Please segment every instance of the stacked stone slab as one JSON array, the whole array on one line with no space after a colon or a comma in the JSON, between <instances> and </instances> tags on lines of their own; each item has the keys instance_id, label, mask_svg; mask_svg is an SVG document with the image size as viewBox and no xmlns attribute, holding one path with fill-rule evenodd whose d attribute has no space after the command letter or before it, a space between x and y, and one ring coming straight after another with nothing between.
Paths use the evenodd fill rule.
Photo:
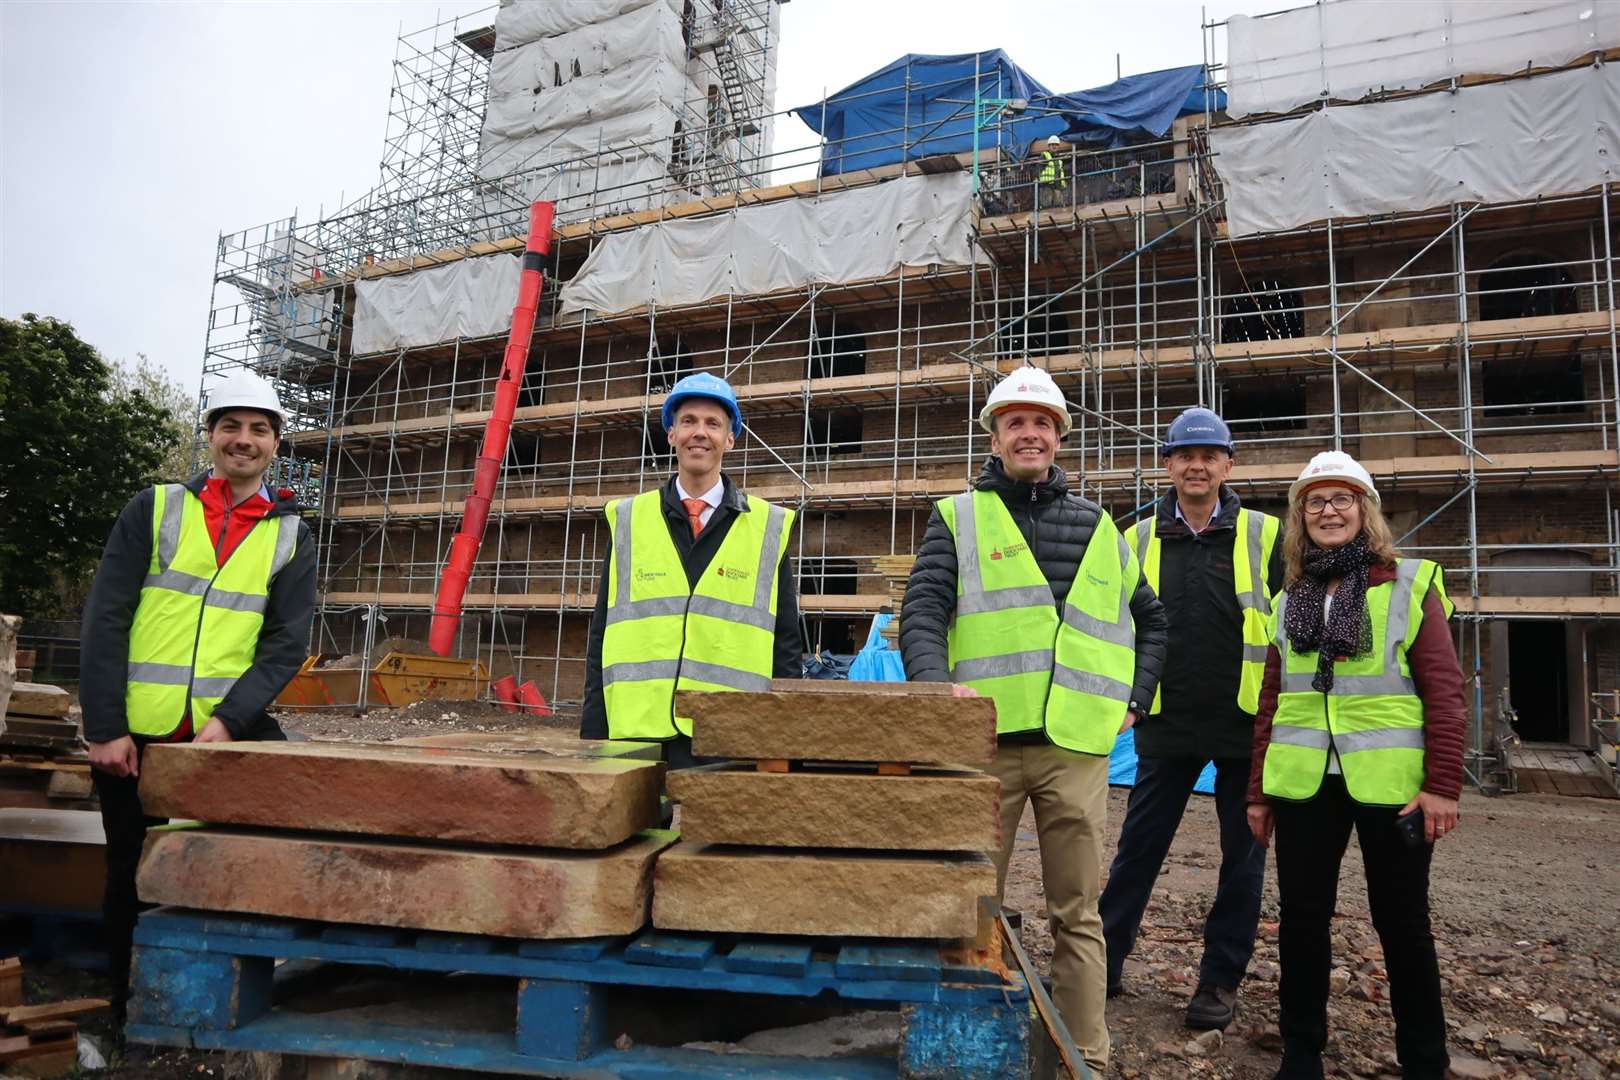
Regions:
<instances>
[{"instance_id":1,"label":"stacked stone slab","mask_svg":"<svg viewBox=\"0 0 1620 1080\"><path fill-rule=\"evenodd\" d=\"M142 757L141 796L148 813L209 823L156 829L149 833L137 881L142 900L213 910L529 939L631 934L646 923L654 859L676 836L656 828L662 764L639 755L657 747L585 741L549 734L413 740L416 745L321 742L153 744Z\"/></svg>"},{"instance_id":2,"label":"stacked stone slab","mask_svg":"<svg viewBox=\"0 0 1620 1080\"><path fill-rule=\"evenodd\" d=\"M764 693L679 693L676 710L693 721L693 752L734 761L669 774L670 797L681 804L682 843L661 855L655 872L653 923L661 929L847 937L964 938L978 934L982 898L995 896L995 870L989 856L999 843L998 781L977 769L993 760L996 716L990 699L955 699L947 688L913 684L777 681Z\"/></svg>"}]
</instances>

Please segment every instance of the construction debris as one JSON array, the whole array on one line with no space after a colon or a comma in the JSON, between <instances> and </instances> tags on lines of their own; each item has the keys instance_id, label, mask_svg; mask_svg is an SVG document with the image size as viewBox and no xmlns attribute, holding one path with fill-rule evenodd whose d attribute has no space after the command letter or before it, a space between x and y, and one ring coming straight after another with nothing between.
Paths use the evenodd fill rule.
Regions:
<instances>
[{"instance_id":1,"label":"construction debris","mask_svg":"<svg viewBox=\"0 0 1620 1080\"><path fill-rule=\"evenodd\" d=\"M80 999L42 1004L26 1005L21 1003L21 965L17 958L0 960L0 1071L8 1076L17 1074L41 1078L61 1076L73 1071L79 1063L77 1018L107 1010L110 1002L100 998Z\"/></svg>"},{"instance_id":2,"label":"construction debris","mask_svg":"<svg viewBox=\"0 0 1620 1080\"><path fill-rule=\"evenodd\" d=\"M597 852L504 848L459 848L381 839L340 839L258 831L170 826L150 831L138 874L138 890L143 901L220 911L529 939L572 938L631 934L645 924L654 858L677 839L675 833L652 829L609 851Z\"/></svg>"},{"instance_id":3,"label":"construction debris","mask_svg":"<svg viewBox=\"0 0 1620 1080\"><path fill-rule=\"evenodd\" d=\"M154 744L145 752L140 789L145 810L155 815L227 824L547 848L596 849L611 847L658 822L661 763L602 755L601 744L580 744L570 753L566 741L556 736L542 753L492 753L441 746L407 746L378 743L257 742Z\"/></svg>"}]
</instances>

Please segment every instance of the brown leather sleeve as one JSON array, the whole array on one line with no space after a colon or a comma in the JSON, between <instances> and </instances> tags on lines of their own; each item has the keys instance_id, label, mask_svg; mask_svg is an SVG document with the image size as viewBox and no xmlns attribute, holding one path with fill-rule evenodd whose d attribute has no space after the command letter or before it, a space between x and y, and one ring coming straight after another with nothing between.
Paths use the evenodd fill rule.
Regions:
<instances>
[{"instance_id":1,"label":"brown leather sleeve","mask_svg":"<svg viewBox=\"0 0 1620 1080\"><path fill-rule=\"evenodd\" d=\"M1250 778L1247 801L1252 804L1266 801L1263 791L1263 766L1270 739L1280 686L1281 659L1277 648L1274 644L1269 646L1257 711L1254 722Z\"/></svg>"},{"instance_id":2,"label":"brown leather sleeve","mask_svg":"<svg viewBox=\"0 0 1620 1080\"><path fill-rule=\"evenodd\" d=\"M1424 791L1455 800L1461 793L1464 752L1468 727L1464 691L1464 680L1443 607L1436 591L1431 590L1425 598L1423 624L1406 655L1416 689L1424 709Z\"/></svg>"}]
</instances>

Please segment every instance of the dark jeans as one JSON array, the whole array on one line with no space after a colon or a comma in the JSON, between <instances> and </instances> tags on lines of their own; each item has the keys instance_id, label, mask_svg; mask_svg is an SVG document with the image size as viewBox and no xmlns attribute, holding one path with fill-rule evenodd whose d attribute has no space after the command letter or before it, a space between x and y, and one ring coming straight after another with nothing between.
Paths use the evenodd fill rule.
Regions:
<instances>
[{"instance_id":1,"label":"dark jeans","mask_svg":"<svg viewBox=\"0 0 1620 1080\"><path fill-rule=\"evenodd\" d=\"M147 830L151 826L165 824L168 819L146 816L142 810L136 777L118 777L94 768L91 778L99 799L105 835L106 867L107 871L103 910L108 951L108 976L116 1020L121 1023L128 994L133 932L139 912L149 906L139 903L136 888L136 873Z\"/></svg>"},{"instance_id":2,"label":"dark jeans","mask_svg":"<svg viewBox=\"0 0 1620 1080\"><path fill-rule=\"evenodd\" d=\"M1099 904L1107 948L1109 985L1118 985L1124 962L1134 948L1143 914L1204 762L1194 758L1139 757L1136 784L1131 792L1117 850ZM1264 880L1265 850L1255 843L1246 820L1246 797L1250 765L1249 759L1216 760L1215 807L1219 823L1222 857L1215 899L1206 918L1199 983L1235 990L1244 976L1253 950Z\"/></svg>"},{"instance_id":3,"label":"dark jeans","mask_svg":"<svg viewBox=\"0 0 1620 1080\"><path fill-rule=\"evenodd\" d=\"M1372 921L1383 948L1395 1025L1396 1053L1408 1080L1440 1080L1449 1064L1438 965L1429 921L1428 880L1432 846L1406 847L1393 823L1399 808L1363 806L1349 798L1341 776L1327 775L1318 794L1306 803L1274 802L1276 860L1280 899L1280 960L1279 1027L1285 1044L1281 1077L1311 1080L1323 1076L1321 1056L1327 1040L1327 1004L1331 963L1330 919L1334 914L1341 861L1353 826L1362 851Z\"/></svg>"}]
</instances>

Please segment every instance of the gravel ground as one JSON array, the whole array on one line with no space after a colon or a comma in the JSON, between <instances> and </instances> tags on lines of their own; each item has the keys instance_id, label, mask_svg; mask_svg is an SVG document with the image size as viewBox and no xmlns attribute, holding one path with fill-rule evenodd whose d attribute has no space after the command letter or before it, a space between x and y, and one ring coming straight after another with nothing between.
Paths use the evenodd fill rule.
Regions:
<instances>
[{"instance_id":1,"label":"gravel ground","mask_svg":"<svg viewBox=\"0 0 1620 1080\"><path fill-rule=\"evenodd\" d=\"M1620 1078L1620 955L1613 949L1620 926L1620 872L1614 863L1620 826L1620 801L1529 795L1492 798L1464 795L1462 827L1439 845L1431 872L1432 909L1445 989L1451 1051L1458 1076L1510 1078ZM1204 915L1213 896L1220 854L1213 800L1195 795L1173 846L1125 973L1128 994L1109 1002L1108 1019L1114 1044L1111 1074L1127 1078L1183 1077L1270 1078L1278 1063L1275 869L1268 864L1260 940L1242 994L1238 1019L1215 1048L1192 1044L1182 1016L1196 980ZM1336 983L1345 987L1330 1002L1329 1076L1397 1077L1381 952L1370 924L1359 852L1352 841L1341 876L1339 917L1335 926ZM1024 911L1024 942L1044 972L1051 958L1033 816L1026 811L1009 875L1007 906ZM1123 816L1127 791L1111 792L1107 866Z\"/></svg>"}]
</instances>

